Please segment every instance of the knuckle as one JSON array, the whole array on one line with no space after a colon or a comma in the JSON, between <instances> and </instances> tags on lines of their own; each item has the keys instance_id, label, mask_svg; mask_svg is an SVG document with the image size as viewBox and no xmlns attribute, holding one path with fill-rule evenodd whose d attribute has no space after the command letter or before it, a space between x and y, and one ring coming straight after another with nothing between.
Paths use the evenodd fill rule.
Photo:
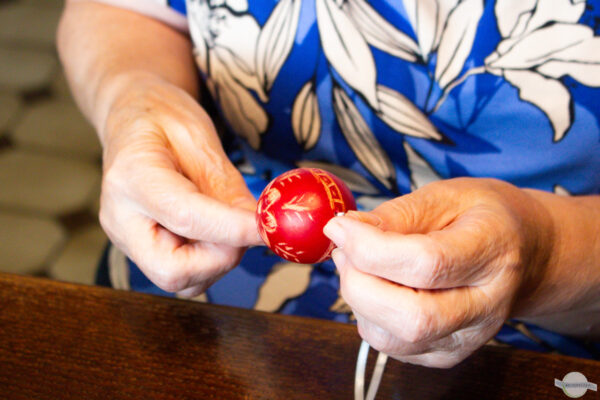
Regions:
<instances>
[{"instance_id":1,"label":"knuckle","mask_svg":"<svg viewBox=\"0 0 600 400\"><path fill-rule=\"evenodd\" d=\"M144 271L148 271L147 275L154 284L164 291L172 293L181 291L189 287L189 277L184 273L179 270L166 267L160 263L150 261L140 265Z\"/></svg>"},{"instance_id":2,"label":"knuckle","mask_svg":"<svg viewBox=\"0 0 600 400\"><path fill-rule=\"evenodd\" d=\"M412 319L412 323L407 325L407 329L403 330L402 335L403 340L407 342L412 344L416 344L425 341L430 335L430 331L433 324L433 317L430 315L420 310Z\"/></svg>"},{"instance_id":3,"label":"knuckle","mask_svg":"<svg viewBox=\"0 0 600 400\"><path fill-rule=\"evenodd\" d=\"M376 350L388 354L393 353L394 344L394 340L391 334L383 329L372 324L366 324L358 331L364 341L365 340L372 347Z\"/></svg>"},{"instance_id":4,"label":"knuckle","mask_svg":"<svg viewBox=\"0 0 600 400\"><path fill-rule=\"evenodd\" d=\"M152 281L161 289L167 292L172 293L182 291L188 287L186 280L182 279L182 277L177 274L172 273L168 272L154 272Z\"/></svg>"},{"instance_id":5,"label":"knuckle","mask_svg":"<svg viewBox=\"0 0 600 400\"><path fill-rule=\"evenodd\" d=\"M105 169L103 174L102 181L102 187L103 191L110 192L117 190L123 186L125 179L123 175L122 168L119 167L119 163L115 161L111 166Z\"/></svg>"},{"instance_id":6,"label":"knuckle","mask_svg":"<svg viewBox=\"0 0 600 400\"><path fill-rule=\"evenodd\" d=\"M208 276L205 278L210 279L215 276L219 276L227 272L240 262L242 255L242 251L233 249L224 252L210 265L203 270L207 271Z\"/></svg>"},{"instance_id":7,"label":"knuckle","mask_svg":"<svg viewBox=\"0 0 600 400\"><path fill-rule=\"evenodd\" d=\"M446 258L443 252L436 246L432 242L427 245L425 245L423 251L419 252L423 255L417 260L418 266L418 270L420 278L421 284L424 288L436 288L444 281L448 272Z\"/></svg>"},{"instance_id":8,"label":"knuckle","mask_svg":"<svg viewBox=\"0 0 600 400\"><path fill-rule=\"evenodd\" d=\"M175 233L182 235L189 238L193 236L194 228L194 221L192 217L192 212L187 208L183 207L179 207L172 201L166 200L164 206L164 210L166 215L170 221L171 229L175 231Z\"/></svg>"},{"instance_id":9,"label":"knuckle","mask_svg":"<svg viewBox=\"0 0 600 400\"><path fill-rule=\"evenodd\" d=\"M441 354L437 353L429 355L429 357L424 360L423 366L435 368L446 369L452 368L462 361L463 358L458 356L453 353L445 353Z\"/></svg>"}]
</instances>

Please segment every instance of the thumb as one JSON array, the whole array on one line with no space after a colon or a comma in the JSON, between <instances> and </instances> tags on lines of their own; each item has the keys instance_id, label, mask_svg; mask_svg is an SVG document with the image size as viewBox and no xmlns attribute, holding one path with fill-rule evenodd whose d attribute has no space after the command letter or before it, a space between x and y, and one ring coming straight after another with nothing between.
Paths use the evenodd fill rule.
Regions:
<instances>
[{"instance_id":1,"label":"thumb","mask_svg":"<svg viewBox=\"0 0 600 400\"><path fill-rule=\"evenodd\" d=\"M252 231L248 236L251 240L249 245L265 245L258 231L255 214L257 207L257 201L247 186L240 172L232 165L226 169L225 174L210 178L208 187L205 188L206 194L223 202L233 207L246 211L248 216L251 220L251 227Z\"/></svg>"},{"instance_id":2,"label":"thumb","mask_svg":"<svg viewBox=\"0 0 600 400\"><path fill-rule=\"evenodd\" d=\"M370 212L354 213L349 213L348 216L376 227L384 231L391 231L404 234L423 233L440 230L452 222L461 211L460 196L452 191L444 188L448 185L438 184L431 184L409 194L398 197L383 203Z\"/></svg>"},{"instance_id":3,"label":"thumb","mask_svg":"<svg viewBox=\"0 0 600 400\"><path fill-rule=\"evenodd\" d=\"M238 220L230 219L229 221L221 220L221 224L238 224L239 229L247 230L245 236L248 240L248 245L264 245L257 228L255 216L257 201L248 188L241 174L220 149L204 149L204 157L196 157L194 163L188 162L184 171L197 188L199 192L208 197L216 200L237 210ZM228 231L228 227L222 227L221 231Z\"/></svg>"},{"instance_id":4,"label":"thumb","mask_svg":"<svg viewBox=\"0 0 600 400\"><path fill-rule=\"evenodd\" d=\"M221 177L222 182L212 185L207 191L209 196L213 197L233 207L244 211L251 220L251 224L247 224L251 227L252 232L248 236L251 240L249 245L265 245L258 231L255 213L257 208L257 201L248 188L242 176L237 169L233 168L233 171L229 171L226 178ZM210 181L215 182L215 180Z\"/></svg>"}]
</instances>

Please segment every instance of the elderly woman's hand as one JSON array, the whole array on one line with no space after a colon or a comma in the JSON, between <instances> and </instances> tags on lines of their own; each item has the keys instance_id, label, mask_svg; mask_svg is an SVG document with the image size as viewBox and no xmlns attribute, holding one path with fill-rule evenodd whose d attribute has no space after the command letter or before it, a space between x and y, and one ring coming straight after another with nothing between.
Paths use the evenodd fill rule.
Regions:
<instances>
[{"instance_id":1,"label":"elderly woman's hand","mask_svg":"<svg viewBox=\"0 0 600 400\"><path fill-rule=\"evenodd\" d=\"M552 257L555 241L553 219L544 206L528 192L497 180L464 178L433 183L408 195L388 201L369 213L350 212L347 216L334 218L325 228L325 233L338 245L332 256L340 274L341 294L356 315L360 335L376 349L402 361L434 367L450 367L458 363L494 336L505 320L514 313L520 300L528 291L533 290Z\"/></svg>"},{"instance_id":2,"label":"elderly woman's hand","mask_svg":"<svg viewBox=\"0 0 600 400\"><path fill-rule=\"evenodd\" d=\"M210 118L191 96L184 91L158 78L144 77L127 86L110 110L104 130L104 170L101 201L100 220L111 241L125 252L155 284L165 290L191 296L198 294L238 263L247 245L263 244L257 232L254 214L256 202L240 174L227 158Z\"/></svg>"}]
</instances>

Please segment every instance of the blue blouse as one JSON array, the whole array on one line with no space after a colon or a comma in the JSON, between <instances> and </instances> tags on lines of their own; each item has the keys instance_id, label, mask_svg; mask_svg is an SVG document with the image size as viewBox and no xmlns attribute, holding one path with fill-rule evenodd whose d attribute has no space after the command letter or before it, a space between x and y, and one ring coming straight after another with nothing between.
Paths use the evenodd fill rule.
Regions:
<instances>
[{"instance_id":1,"label":"blue blouse","mask_svg":"<svg viewBox=\"0 0 600 400\"><path fill-rule=\"evenodd\" d=\"M241 168L252 191L257 197L272 177L297 166L314 166L329 170L347 182L361 207L368 209L387 199L404 194L434 180L462 176L495 177L516 185L567 195L600 194L600 22L600 1L564 0L402 0L318 0L312 1L290 0L172 0L167 5L186 17L199 70L230 133L224 144L232 160ZM248 250L240 265L206 291L209 302L343 321L351 320L351 311L339 296L339 280L331 261L311 266L288 263L261 247ZM497 334L497 340L536 350L558 349L566 353L584 357L598 357L600 348L512 320ZM168 295L152 285L130 261L132 288Z\"/></svg>"}]
</instances>

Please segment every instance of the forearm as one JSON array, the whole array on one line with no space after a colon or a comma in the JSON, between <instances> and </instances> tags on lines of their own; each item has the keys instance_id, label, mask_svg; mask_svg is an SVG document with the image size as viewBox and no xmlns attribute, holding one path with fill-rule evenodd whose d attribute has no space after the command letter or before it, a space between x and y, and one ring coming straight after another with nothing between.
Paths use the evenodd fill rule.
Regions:
<instances>
[{"instance_id":1,"label":"forearm","mask_svg":"<svg viewBox=\"0 0 600 400\"><path fill-rule=\"evenodd\" d=\"M80 107L99 133L100 139L104 141L103 129L108 112L119 95L137 80L156 77L171 83L185 90L193 96L197 96L197 74L194 66L191 43L184 35L156 20L128 11L90 1L69 0L66 5L59 27L57 38L58 51L74 96Z\"/></svg>"},{"instance_id":2,"label":"forearm","mask_svg":"<svg viewBox=\"0 0 600 400\"><path fill-rule=\"evenodd\" d=\"M547 211L553 223L551 235L553 244L547 264L540 267L532 274L530 283L525 285L517 310L517 315L529 318L534 322L560 332L595 337L600 337L600 196L584 196L564 197L533 190L528 191Z\"/></svg>"}]
</instances>

